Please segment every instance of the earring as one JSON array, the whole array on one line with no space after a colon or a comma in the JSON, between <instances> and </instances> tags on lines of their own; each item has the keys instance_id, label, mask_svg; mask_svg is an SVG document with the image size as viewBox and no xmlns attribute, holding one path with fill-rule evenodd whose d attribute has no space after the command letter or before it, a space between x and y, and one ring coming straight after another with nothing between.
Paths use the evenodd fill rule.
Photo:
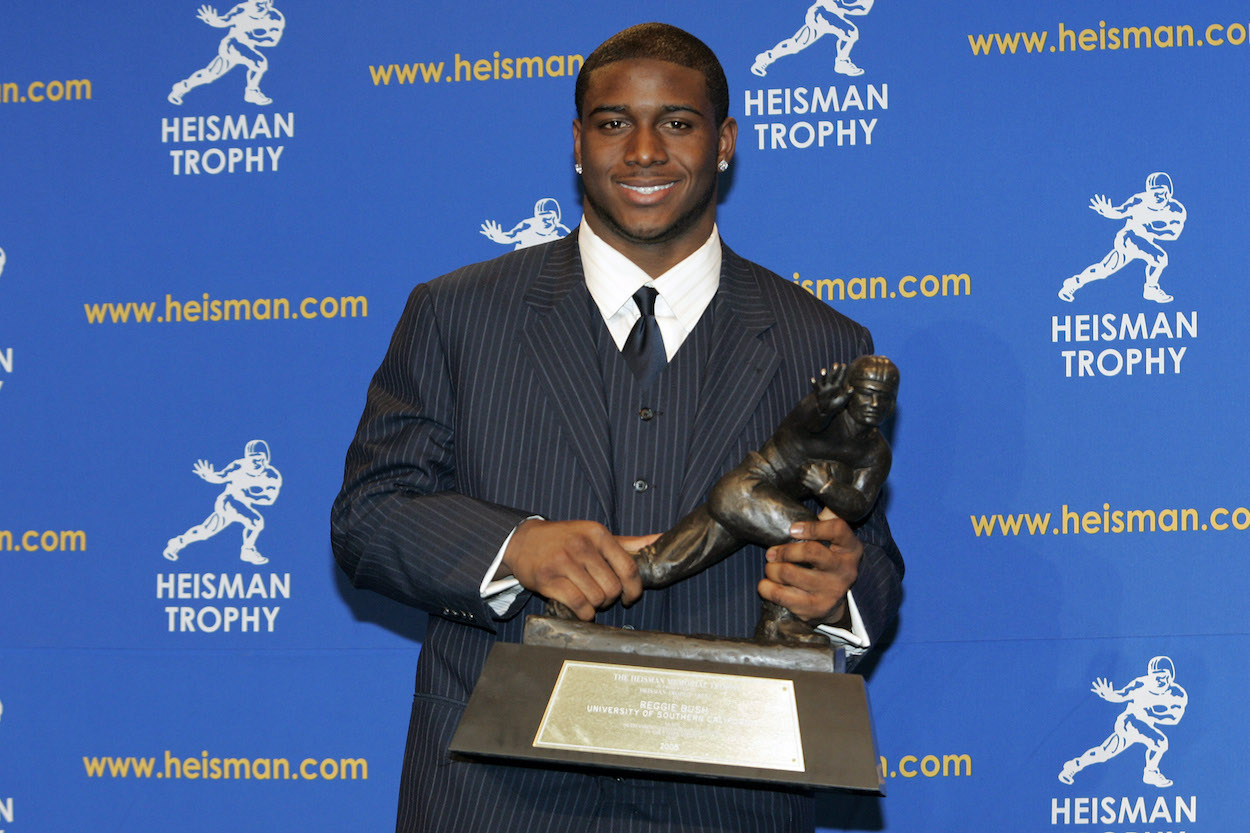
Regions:
<instances>
[{"instance_id":1,"label":"earring","mask_svg":"<svg viewBox=\"0 0 1250 833\"><path fill-rule=\"evenodd\" d=\"M729 163L722 159L718 164L718 170L722 173L726 172L729 167Z\"/></svg>"},{"instance_id":2,"label":"earring","mask_svg":"<svg viewBox=\"0 0 1250 833\"><path fill-rule=\"evenodd\" d=\"M583 174L583 169L580 163L575 163L574 168L576 173L579 175Z\"/></svg>"}]
</instances>

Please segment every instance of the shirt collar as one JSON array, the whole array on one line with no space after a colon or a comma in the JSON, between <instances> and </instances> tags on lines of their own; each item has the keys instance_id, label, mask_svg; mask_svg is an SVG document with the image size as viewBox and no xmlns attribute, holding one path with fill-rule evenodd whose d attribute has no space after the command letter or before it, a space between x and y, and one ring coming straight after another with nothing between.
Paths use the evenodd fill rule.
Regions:
<instances>
[{"instance_id":1,"label":"shirt collar","mask_svg":"<svg viewBox=\"0 0 1250 833\"><path fill-rule=\"evenodd\" d=\"M643 270L593 232L583 217L578 238L584 274L589 292L605 320L609 320L631 301L632 296L641 286L652 285L688 334L695 326L719 287L722 253L718 229L714 226L708 240L697 250L654 280Z\"/></svg>"}]
</instances>

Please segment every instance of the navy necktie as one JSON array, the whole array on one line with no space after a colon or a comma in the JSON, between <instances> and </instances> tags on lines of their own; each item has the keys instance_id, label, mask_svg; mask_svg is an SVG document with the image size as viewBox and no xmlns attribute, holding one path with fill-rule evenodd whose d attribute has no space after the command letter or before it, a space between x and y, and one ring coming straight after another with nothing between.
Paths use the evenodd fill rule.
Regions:
<instances>
[{"instance_id":1,"label":"navy necktie","mask_svg":"<svg viewBox=\"0 0 1250 833\"><path fill-rule=\"evenodd\" d=\"M667 363L667 356L659 326L654 313L654 304L658 293L654 287L643 286L632 296L641 314L628 335L622 350L622 354L634 374L644 386L650 385Z\"/></svg>"}]
</instances>

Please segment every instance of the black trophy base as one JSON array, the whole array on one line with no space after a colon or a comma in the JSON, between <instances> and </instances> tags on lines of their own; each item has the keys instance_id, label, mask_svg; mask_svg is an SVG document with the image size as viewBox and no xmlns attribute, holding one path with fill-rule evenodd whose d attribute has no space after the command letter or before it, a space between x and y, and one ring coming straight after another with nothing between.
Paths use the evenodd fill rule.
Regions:
<instances>
[{"instance_id":1,"label":"black trophy base","mask_svg":"<svg viewBox=\"0 0 1250 833\"><path fill-rule=\"evenodd\" d=\"M544 644L495 644L449 748L453 753L516 762L602 768L639 774L660 774L885 794L863 678L833 671L838 658L833 650L755 644L742 640L720 640L662 634L664 645L657 649L650 633L589 626L602 633L592 641L596 648L618 641L629 647L609 644L605 651ZM542 625L543 617L533 617L527 625L527 641L565 642L568 634L557 619L553 637ZM787 665L786 650L797 650L807 659Z\"/></svg>"}]
</instances>

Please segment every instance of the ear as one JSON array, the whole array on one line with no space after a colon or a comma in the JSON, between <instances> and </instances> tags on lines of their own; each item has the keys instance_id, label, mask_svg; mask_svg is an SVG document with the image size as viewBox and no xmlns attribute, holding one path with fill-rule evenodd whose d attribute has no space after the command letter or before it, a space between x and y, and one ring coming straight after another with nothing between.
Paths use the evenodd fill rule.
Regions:
<instances>
[{"instance_id":1,"label":"ear","mask_svg":"<svg viewBox=\"0 0 1250 833\"><path fill-rule=\"evenodd\" d=\"M580 165L582 160L581 155L581 140L582 128L580 119L574 119L572 123L573 141L573 150L575 163Z\"/></svg>"},{"instance_id":2,"label":"ear","mask_svg":"<svg viewBox=\"0 0 1250 833\"><path fill-rule=\"evenodd\" d=\"M730 162L733 157L736 145L736 140L738 132L738 126L736 120L731 117L727 117L719 129L718 144L718 161Z\"/></svg>"}]
</instances>

